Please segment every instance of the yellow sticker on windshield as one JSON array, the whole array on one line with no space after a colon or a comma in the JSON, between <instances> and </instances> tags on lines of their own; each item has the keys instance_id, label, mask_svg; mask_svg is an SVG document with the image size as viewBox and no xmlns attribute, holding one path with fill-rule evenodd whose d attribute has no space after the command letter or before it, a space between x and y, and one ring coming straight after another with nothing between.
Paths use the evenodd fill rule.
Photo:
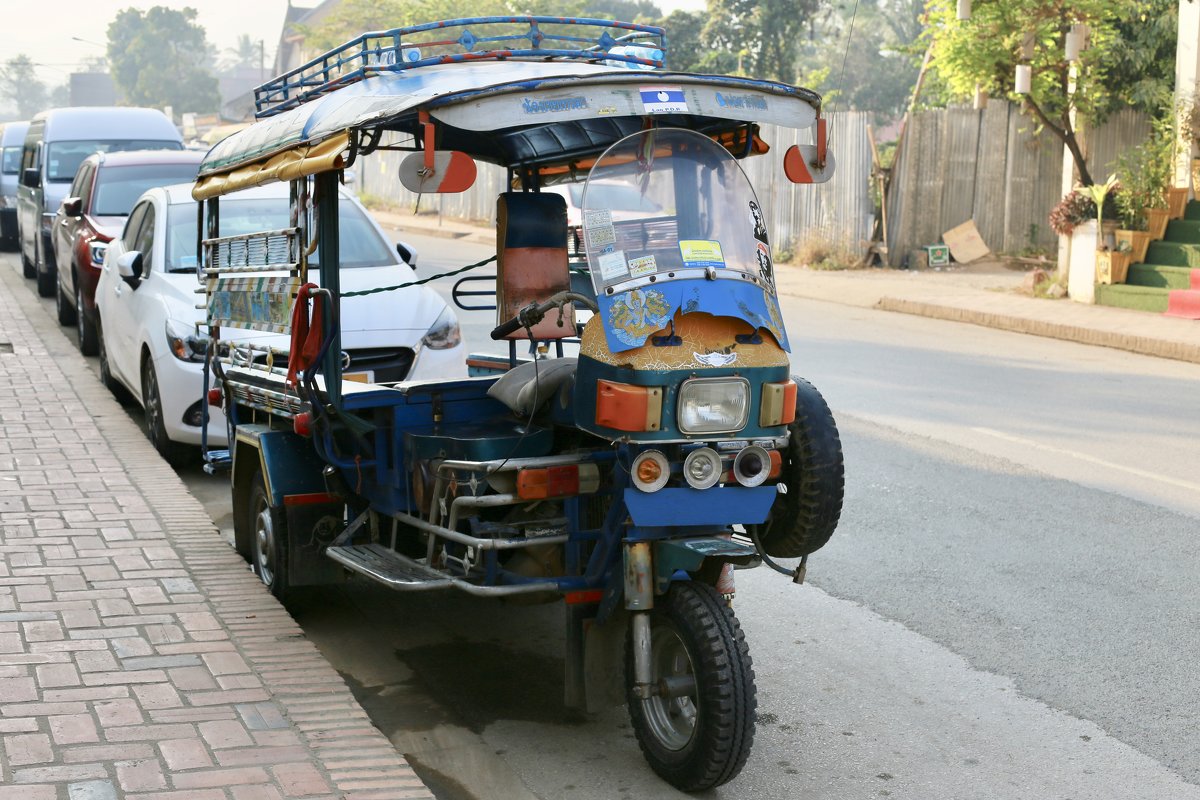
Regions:
<instances>
[{"instance_id":1,"label":"yellow sticker on windshield","mask_svg":"<svg viewBox=\"0 0 1200 800\"><path fill-rule=\"evenodd\" d=\"M724 267L725 263L720 243L714 240L684 240L679 242L682 259L687 267Z\"/></svg>"}]
</instances>

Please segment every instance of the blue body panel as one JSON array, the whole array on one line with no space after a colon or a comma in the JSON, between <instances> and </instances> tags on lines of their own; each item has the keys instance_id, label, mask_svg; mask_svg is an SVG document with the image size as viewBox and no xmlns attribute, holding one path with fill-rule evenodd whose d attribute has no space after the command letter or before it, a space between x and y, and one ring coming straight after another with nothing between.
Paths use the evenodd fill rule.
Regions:
<instances>
[{"instance_id":1,"label":"blue body panel","mask_svg":"<svg viewBox=\"0 0 1200 800\"><path fill-rule=\"evenodd\" d=\"M718 526L738 524L759 524L765 521L778 493L774 485L754 487L730 486L715 486L701 491L689 487L667 488L648 494L635 488L626 488L623 492L624 501L634 525L642 527Z\"/></svg>"},{"instance_id":2,"label":"blue body panel","mask_svg":"<svg viewBox=\"0 0 1200 800\"><path fill-rule=\"evenodd\" d=\"M238 425L236 435L239 443L251 445L257 450L261 465L267 490L276 506L283 506L284 496L326 492L326 487L323 475L324 463L313 448L311 441L290 431L270 430L267 426L255 424Z\"/></svg>"}]
</instances>

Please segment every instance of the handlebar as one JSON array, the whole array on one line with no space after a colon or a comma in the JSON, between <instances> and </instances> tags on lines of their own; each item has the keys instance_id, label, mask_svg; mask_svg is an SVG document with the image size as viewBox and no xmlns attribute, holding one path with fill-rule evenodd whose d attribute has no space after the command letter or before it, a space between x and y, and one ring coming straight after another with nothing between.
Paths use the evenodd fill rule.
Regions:
<instances>
[{"instance_id":1,"label":"handlebar","mask_svg":"<svg viewBox=\"0 0 1200 800\"><path fill-rule=\"evenodd\" d=\"M594 312L598 312L598 306L592 298L575 292L566 291L557 293L541 304L535 302L521 308L515 317L499 325L493 329L490 335L492 340L500 340L523 328L529 329L541 322L549 311L555 308L562 308L567 302L574 302L586 307ZM562 322L560 317L560 327Z\"/></svg>"}]
</instances>

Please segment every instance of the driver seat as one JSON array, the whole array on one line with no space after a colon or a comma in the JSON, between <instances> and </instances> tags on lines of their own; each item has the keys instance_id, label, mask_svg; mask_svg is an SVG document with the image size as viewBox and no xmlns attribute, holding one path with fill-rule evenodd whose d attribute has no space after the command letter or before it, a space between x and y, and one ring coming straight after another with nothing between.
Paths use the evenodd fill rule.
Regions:
<instances>
[{"instance_id":1,"label":"driver seat","mask_svg":"<svg viewBox=\"0 0 1200 800\"><path fill-rule=\"evenodd\" d=\"M532 302L543 302L553 295L571 289L567 244L568 238L566 203L561 195L553 193L506 192L499 195L497 202L497 325L515 317L520 309ZM536 341L557 340L577 336L573 304L563 307L563 326L558 325L559 315L553 312L532 328L532 338L523 328L504 337L511 340L531 338Z\"/></svg>"}]
</instances>

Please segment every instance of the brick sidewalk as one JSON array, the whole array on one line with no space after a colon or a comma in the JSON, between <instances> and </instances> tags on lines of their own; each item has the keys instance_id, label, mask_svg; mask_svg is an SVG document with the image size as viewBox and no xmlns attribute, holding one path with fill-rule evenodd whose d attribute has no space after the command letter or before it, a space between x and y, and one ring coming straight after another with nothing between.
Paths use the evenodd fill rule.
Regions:
<instances>
[{"instance_id":1,"label":"brick sidewalk","mask_svg":"<svg viewBox=\"0 0 1200 800\"><path fill-rule=\"evenodd\" d=\"M31 285L16 273L12 256L0 258L0 741L0 800L112 800L119 798L190 800L281 800L285 798L432 798L420 779L369 720L339 675L221 537L210 519L35 301Z\"/></svg>"}]
</instances>

